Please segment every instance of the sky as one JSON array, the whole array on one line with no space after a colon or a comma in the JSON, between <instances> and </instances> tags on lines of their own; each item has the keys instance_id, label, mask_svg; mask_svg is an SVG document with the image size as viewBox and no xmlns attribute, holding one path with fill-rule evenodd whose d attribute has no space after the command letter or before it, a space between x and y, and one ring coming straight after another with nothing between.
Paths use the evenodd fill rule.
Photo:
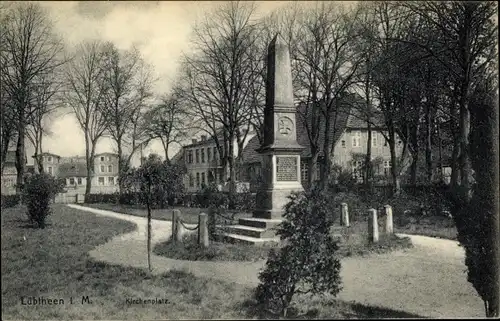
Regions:
<instances>
[{"instance_id":1,"label":"sky","mask_svg":"<svg viewBox=\"0 0 500 321\"><path fill-rule=\"evenodd\" d=\"M62 37L69 49L85 40L96 39L101 39L105 41L111 41L119 48L128 49L133 45L138 46L146 62L152 65L156 81L154 89L157 94L168 92L176 73L181 52L189 50L189 39L192 28L197 19L203 18L203 14L222 2L200 1L146 1L128 2L124 1L102 2L93 1L71 2L48 1L40 2L47 10L54 24L55 31ZM64 156L85 155L84 136L76 121L75 117L70 112L50 117L50 136L44 138L43 146L45 151ZM261 13L268 12L286 3L286 1L265 1L256 2ZM96 153L114 151L113 141L108 138L102 138L98 144ZM159 142L154 142L143 151L146 155L152 151L164 156L163 148ZM170 153L172 157L177 152L174 148Z\"/></svg>"}]
</instances>

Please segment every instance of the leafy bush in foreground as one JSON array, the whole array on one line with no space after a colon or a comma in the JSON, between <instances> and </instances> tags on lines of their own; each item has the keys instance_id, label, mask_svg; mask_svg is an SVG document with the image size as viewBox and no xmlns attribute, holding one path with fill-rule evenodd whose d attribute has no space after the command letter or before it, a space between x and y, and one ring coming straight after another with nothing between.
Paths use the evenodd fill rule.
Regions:
<instances>
[{"instance_id":1,"label":"leafy bush in foreground","mask_svg":"<svg viewBox=\"0 0 500 321\"><path fill-rule=\"evenodd\" d=\"M36 174L29 177L26 182L23 191L24 200L27 206L27 215L32 223L37 223L39 228L45 228L45 221L47 216L51 214L50 205L51 201L57 193L61 191L63 187L60 182L48 174L44 173Z\"/></svg>"},{"instance_id":2,"label":"leafy bush in foreground","mask_svg":"<svg viewBox=\"0 0 500 321\"><path fill-rule=\"evenodd\" d=\"M303 194L294 194L290 196L291 201L285 206L284 220L278 227L277 233L284 244L282 248L277 251L271 250L265 268L259 275L260 283L256 290L255 297L258 303L266 310L273 313L278 313L285 317L294 295L307 293L316 294L327 294L336 295L341 290L340 261L336 254L338 247L337 241L330 235L330 228L333 222L328 212L329 205L326 197L321 193L313 191Z\"/></svg>"}]
</instances>

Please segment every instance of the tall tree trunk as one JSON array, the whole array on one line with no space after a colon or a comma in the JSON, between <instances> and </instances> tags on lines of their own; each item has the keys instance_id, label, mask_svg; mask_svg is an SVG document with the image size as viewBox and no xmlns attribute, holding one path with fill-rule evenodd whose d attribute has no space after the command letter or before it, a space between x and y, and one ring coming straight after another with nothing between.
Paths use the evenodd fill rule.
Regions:
<instances>
[{"instance_id":1,"label":"tall tree trunk","mask_svg":"<svg viewBox=\"0 0 500 321\"><path fill-rule=\"evenodd\" d=\"M462 79L460 79L460 88L459 111L460 116L459 121L460 147L460 152L459 162L460 166L461 186L468 190L470 189L471 170L469 150L470 118L470 112L468 106L470 90L470 71L471 67L470 46L470 32L472 28L472 5L465 4L464 18L463 25L461 25L458 34L460 49L460 62L463 75ZM469 198L471 196L469 192Z\"/></svg>"},{"instance_id":2,"label":"tall tree trunk","mask_svg":"<svg viewBox=\"0 0 500 321\"><path fill-rule=\"evenodd\" d=\"M442 182L444 181L443 166L443 155L442 146L441 127L441 123L440 119L437 119L437 131L438 155L438 159L439 181Z\"/></svg>"},{"instance_id":3,"label":"tall tree trunk","mask_svg":"<svg viewBox=\"0 0 500 321\"><path fill-rule=\"evenodd\" d=\"M395 136L395 132L393 128L389 128L388 130L389 138L389 143L391 159L391 169L390 167L393 189L393 194L395 195L399 195L400 193L400 179L398 173L398 167L399 165L397 161Z\"/></svg>"},{"instance_id":4,"label":"tall tree trunk","mask_svg":"<svg viewBox=\"0 0 500 321\"><path fill-rule=\"evenodd\" d=\"M432 119L431 106L430 101L427 101L426 106L425 114L426 122L426 133L425 131L426 137L425 151L426 169L426 180L428 184L431 184L433 179L433 174L432 151L432 125L433 127Z\"/></svg>"},{"instance_id":5,"label":"tall tree trunk","mask_svg":"<svg viewBox=\"0 0 500 321\"><path fill-rule=\"evenodd\" d=\"M308 174L309 174L307 183L309 188L313 187L318 178L317 176L318 168L318 161L319 151L317 147L313 146L311 146L311 156L308 160Z\"/></svg>"},{"instance_id":6,"label":"tall tree trunk","mask_svg":"<svg viewBox=\"0 0 500 321\"><path fill-rule=\"evenodd\" d=\"M119 178L124 176L122 172L124 168L124 166L123 165L125 160L123 154L122 144L122 140L123 139L119 138L115 141L117 142L118 162L118 174ZM119 191L120 196L122 193L122 180L120 179L118 179L119 185L118 183Z\"/></svg>"},{"instance_id":7,"label":"tall tree trunk","mask_svg":"<svg viewBox=\"0 0 500 321\"><path fill-rule=\"evenodd\" d=\"M85 199L87 199L91 192L91 186L92 172L90 163L91 161L90 157L91 153L90 148L91 150L89 134L88 135L87 130L85 130L85 135L86 155L86 166L87 164L86 180Z\"/></svg>"},{"instance_id":8,"label":"tall tree trunk","mask_svg":"<svg viewBox=\"0 0 500 321\"><path fill-rule=\"evenodd\" d=\"M152 234L151 236L152 229L152 225L151 204L151 182L148 182L148 192L146 206L147 204L147 225L148 223L147 230L147 251L148 269L151 273L152 270L151 257L151 242ZM177 222L172 222L172 224L177 224Z\"/></svg>"},{"instance_id":9,"label":"tall tree trunk","mask_svg":"<svg viewBox=\"0 0 500 321\"><path fill-rule=\"evenodd\" d=\"M370 120L368 117L367 125L368 135L367 148L367 152L365 158L365 165L364 182L367 189L368 190L369 190L371 186L372 170L372 164L371 160L372 150L372 132Z\"/></svg>"},{"instance_id":10,"label":"tall tree trunk","mask_svg":"<svg viewBox=\"0 0 500 321\"><path fill-rule=\"evenodd\" d=\"M418 163L419 157L418 152L412 154L412 162L410 168L410 185L412 186L416 186L417 184Z\"/></svg>"},{"instance_id":11,"label":"tall tree trunk","mask_svg":"<svg viewBox=\"0 0 500 321\"><path fill-rule=\"evenodd\" d=\"M2 135L2 144L1 149L2 147L1 154L1 174L3 174L5 163L9 146L11 139L10 135Z\"/></svg>"},{"instance_id":12,"label":"tall tree trunk","mask_svg":"<svg viewBox=\"0 0 500 321\"><path fill-rule=\"evenodd\" d=\"M460 145L458 140L454 140L453 145L452 155L451 162L451 173L450 184L452 187L456 187L459 185L460 181L460 172L459 168L460 164L459 163Z\"/></svg>"},{"instance_id":13,"label":"tall tree trunk","mask_svg":"<svg viewBox=\"0 0 500 321\"><path fill-rule=\"evenodd\" d=\"M26 127L24 113L20 113L19 119L18 130L18 138L16 150L16 159L15 164L17 172L16 190L16 194L21 194L24 185L25 161L26 163L25 150L25 139Z\"/></svg>"}]
</instances>

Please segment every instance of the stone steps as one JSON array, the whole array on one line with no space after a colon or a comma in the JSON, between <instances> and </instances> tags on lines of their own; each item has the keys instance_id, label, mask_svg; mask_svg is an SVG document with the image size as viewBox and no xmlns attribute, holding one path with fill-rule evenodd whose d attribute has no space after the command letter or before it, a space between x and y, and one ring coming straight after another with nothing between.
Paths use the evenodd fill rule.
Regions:
<instances>
[{"instance_id":1,"label":"stone steps","mask_svg":"<svg viewBox=\"0 0 500 321\"><path fill-rule=\"evenodd\" d=\"M260 245L267 244L273 242L277 243L280 241L279 237L265 238L252 237L248 236L230 233L223 233L224 237L235 243L240 243L254 245Z\"/></svg>"},{"instance_id":2,"label":"stone steps","mask_svg":"<svg viewBox=\"0 0 500 321\"><path fill-rule=\"evenodd\" d=\"M275 231L275 227L283 221L280 219L271 219L257 218L251 217L253 218L240 218L237 225L232 225L223 227L227 231L223 234L230 242L240 242L257 245L269 242L279 242L279 237L276 236Z\"/></svg>"},{"instance_id":3,"label":"stone steps","mask_svg":"<svg viewBox=\"0 0 500 321\"><path fill-rule=\"evenodd\" d=\"M271 229L261 228L243 225L233 225L225 227L232 233L244 236L248 236L258 238L265 238L274 237L275 235L274 231Z\"/></svg>"}]
</instances>

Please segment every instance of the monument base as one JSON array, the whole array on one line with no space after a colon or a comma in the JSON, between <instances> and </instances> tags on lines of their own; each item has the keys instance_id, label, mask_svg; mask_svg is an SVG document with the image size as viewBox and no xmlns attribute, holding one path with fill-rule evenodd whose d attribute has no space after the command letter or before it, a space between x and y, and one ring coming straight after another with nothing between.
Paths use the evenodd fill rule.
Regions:
<instances>
[{"instance_id":1,"label":"monument base","mask_svg":"<svg viewBox=\"0 0 500 321\"><path fill-rule=\"evenodd\" d=\"M274 188L262 190L258 191L256 195L256 202L257 206L253 213L253 217L257 218L274 219L281 219L284 212L284 207L290 200L288 196L293 192L299 192L304 190L302 186L299 182L296 186L285 188Z\"/></svg>"}]
</instances>

